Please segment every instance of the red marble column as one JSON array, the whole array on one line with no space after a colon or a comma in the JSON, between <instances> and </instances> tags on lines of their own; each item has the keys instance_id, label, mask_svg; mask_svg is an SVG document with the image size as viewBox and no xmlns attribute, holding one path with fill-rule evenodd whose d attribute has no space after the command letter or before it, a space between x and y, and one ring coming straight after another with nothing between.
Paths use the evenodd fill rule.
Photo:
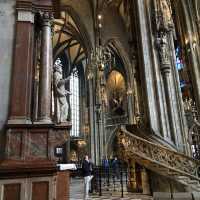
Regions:
<instances>
[{"instance_id":1,"label":"red marble column","mask_svg":"<svg viewBox=\"0 0 200 200\"><path fill-rule=\"evenodd\" d=\"M39 87L39 91L38 112L38 121L41 123L51 123L51 82L53 63L53 55L52 51L53 51L52 47L51 28L51 21L53 17L49 13L45 12L42 17L42 31L41 52L41 58Z\"/></svg>"},{"instance_id":2,"label":"red marble column","mask_svg":"<svg viewBox=\"0 0 200 200\"><path fill-rule=\"evenodd\" d=\"M16 24L16 32L15 34L16 38L14 51L13 66L11 89L10 112L9 117L8 124L25 124L30 123L31 113L31 93L32 87L33 65L33 50L34 28L33 30L34 17L33 13L29 11L23 11L19 10L17 19Z\"/></svg>"}]
</instances>

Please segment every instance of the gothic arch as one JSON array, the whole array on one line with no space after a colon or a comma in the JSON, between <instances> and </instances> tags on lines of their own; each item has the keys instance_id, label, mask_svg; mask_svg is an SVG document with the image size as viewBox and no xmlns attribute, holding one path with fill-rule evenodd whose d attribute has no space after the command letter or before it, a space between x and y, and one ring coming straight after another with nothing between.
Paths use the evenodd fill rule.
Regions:
<instances>
[{"instance_id":1,"label":"gothic arch","mask_svg":"<svg viewBox=\"0 0 200 200\"><path fill-rule=\"evenodd\" d=\"M116 38L112 38L110 39L106 42L105 46L109 46L110 45L114 50L117 55L118 55L122 62L125 70L126 81L129 85L130 81L131 69L131 64L128 53L125 51L120 41Z\"/></svg>"},{"instance_id":2,"label":"gothic arch","mask_svg":"<svg viewBox=\"0 0 200 200\"><path fill-rule=\"evenodd\" d=\"M65 6L62 10L62 11L66 11L72 18L75 22L78 28L84 44L84 46L86 49L87 55L89 55L92 49L92 44L88 33L85 26L81 20L79 16L73 8L69 6Z\"/></svg>"},{"instance_id":3,"label":"gothic arch","mask_svg":"<svg viewBox=\"0 0 200 200\"><path fill-rule=\"evenodd\" d=\"M117 133L120 129L120 125L118 125L112 132L109 137L106 143L105 148L105 152L108 157L112 152L112 149L114 140L116 137Z\"/></svg>"}]
</instances>

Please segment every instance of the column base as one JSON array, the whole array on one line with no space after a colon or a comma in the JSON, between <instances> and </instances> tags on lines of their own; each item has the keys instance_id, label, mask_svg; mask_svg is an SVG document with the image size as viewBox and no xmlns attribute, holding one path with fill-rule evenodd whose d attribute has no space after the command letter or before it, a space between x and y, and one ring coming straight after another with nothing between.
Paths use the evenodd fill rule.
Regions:
<instances>
[{"instance_id":1,"label":"column base","mask_svg":"<svg viewBox=\"0 0 200 200\"><path fill-rule=\"evenodd\" d=\"M52 120L49 118L45 118L47 119L38 119L38 120L33 123L35 124L53 124Z\"/></svg>"},{"instance_id":2,"label":"column base","mask_svg":"<svg viewBox=\"0 0 200 200\"><path fill-rule=\"evenodd\" d=\"M31 120L29 119L24 118L23 120L23 118L19 119L15 118L17 119L9 119L7 123L8 125L15 124L32 124Z\"/></svg>"}]
</instances>

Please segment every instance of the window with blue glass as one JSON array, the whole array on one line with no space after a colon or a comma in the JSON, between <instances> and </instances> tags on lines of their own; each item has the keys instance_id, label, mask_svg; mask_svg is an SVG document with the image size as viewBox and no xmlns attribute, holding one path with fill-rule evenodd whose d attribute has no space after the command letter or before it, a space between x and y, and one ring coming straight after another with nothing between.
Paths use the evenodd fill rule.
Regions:
<instances>
[{"instance_id":1,"label":"window with blue glass","mask_svg":"<svg viewBox=\"0 0 200 200\"><path fill-rule=\"evenodd\" d=\"M180 47L177 47L176 50L176 68L179 70L183 69L184 65L183 67L183 62L181 56L181 51Z\"/></svg>"}]
</instances>

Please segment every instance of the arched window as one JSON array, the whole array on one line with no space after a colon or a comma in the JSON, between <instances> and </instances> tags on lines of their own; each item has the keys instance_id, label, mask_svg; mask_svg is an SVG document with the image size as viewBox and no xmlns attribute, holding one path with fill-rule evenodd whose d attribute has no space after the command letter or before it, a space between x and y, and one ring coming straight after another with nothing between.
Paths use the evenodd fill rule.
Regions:
<instances>
[{"instance_id":1,"label":"arched window","mask_svg":"<svg viewBox=\"0 0 200 200\"><path fill-rule=\"evenodd\" d=\"M71 94L69 95L68 100L70 107L70 116L69 118L72 124L72 127L70 132L70 136L74 137L78 137L82 136L81 129L83 125L84 119L84 114L82 104L84 104L83 101L86 101L83 94L84 94L85 86L84 82L85 78L84 79L86 67L86 49L84 45L82 36L79 29L74 20L71 16L67 11L61 11L61 19L54 19L54 35L53 39L54 55L54 59L61 58L63 65L63 78L71 77L69 81L66 85L66 90L69 90Z\"/></svg>"},{"instance_id":2,"label":"arched window","mask_svg":"<svg viewBox=\"0 0 200 200\"><path fill-rule=\"evenodd\" d=\"M75 137L79 137L80 135L80 105L79 100L80 102L79 81L78 72L76 68L74 68L70 76L70 90L71 94L70 97L71 115L72 128L70 134L71 136Z\"/></svg>"},{"instance_id":3,"label":"arched window","mask_svg":"<svg viewBox=\"0 0 200 200\"><path fill-rule=\"evenodd\" d=\"M188 80L190 80L188 75L189 75L186 67L184 63L184 61L182 53L183 52L180 46L177 45L176 48L175 52L176 56L176 67L178 71L179 74L180 86L182 94L182 96L183 100L188 99L191 97L191 90L190 92L191 88L190 81Z\"/></svg>"}]
</instances>

